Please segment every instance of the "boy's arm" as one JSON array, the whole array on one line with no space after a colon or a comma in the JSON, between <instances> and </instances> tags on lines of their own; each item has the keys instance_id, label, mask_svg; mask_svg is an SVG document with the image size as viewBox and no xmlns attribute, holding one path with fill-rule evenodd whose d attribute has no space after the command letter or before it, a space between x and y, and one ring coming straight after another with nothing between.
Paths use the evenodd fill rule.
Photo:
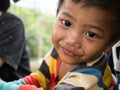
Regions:
<instances>
[{"instance_id":1,"label":"boy's arm","mask_svg":"<svg viewBox=\"0 0 120 90\"><path fill-rule=\"evenodd\" d=\"M23 85L25 84L24 80L20 79L21 80L10 82L6 82L2 80L0 80L0 90L19 90L20 85L24 84Z\"/></svg>"},{"instance_id":2,"label":"boy's arm","mask_svg":"<svg viewBox=\"0 0 120 90\"><path fill-rule=\"evenodd\" d=\"M38 87L36 86L38 86L36 82L34 82L36 81L32 79L36 79L31 75L26 77L25 78L14 81L10 82L7 82L0 80L0 90L44 90L42 88ZM25 80L29 80L27 82L27 84ZM28 83L29 83L29 84L28 85Z\"/></svg>"}]
</instances>

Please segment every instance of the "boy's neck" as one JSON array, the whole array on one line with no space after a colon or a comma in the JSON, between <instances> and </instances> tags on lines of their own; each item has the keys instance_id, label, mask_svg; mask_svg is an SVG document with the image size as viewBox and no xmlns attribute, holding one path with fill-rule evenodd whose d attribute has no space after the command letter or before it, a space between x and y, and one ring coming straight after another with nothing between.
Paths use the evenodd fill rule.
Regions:
<instances>
[{"instance_id":1,"label":"boy's neck","mask_svg":"<svg viewBox=\"0 0 120 90\"><path fill-rule=\"evenodd\" d=\"M91 66L95 63L99 61L105 54L104 52L100 55L102 56L100 56L95 60L87 63L87 66Z\"/></svg>"},{"instance_id":2,"label":"boy's neck","mask_svg":"<svg viewBox=\"0 0 120 90\"><path fill-rule=\"evenodd\" d=\"M61 62L58 73L58 80L62 80L60 79L62 78L70 71L78 65L73 65L67 64L63 62Z\"/></svg>"}]
</instances>

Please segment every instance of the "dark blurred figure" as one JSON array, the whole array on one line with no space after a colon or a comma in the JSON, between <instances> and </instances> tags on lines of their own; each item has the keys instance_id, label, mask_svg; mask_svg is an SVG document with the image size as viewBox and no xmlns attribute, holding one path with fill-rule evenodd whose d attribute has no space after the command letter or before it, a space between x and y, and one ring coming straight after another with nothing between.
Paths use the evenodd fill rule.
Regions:
<instances>
[{"instance_id":1,"label":"dark blurred figure","mask_svg":"<svg viewBox=\"0 0 120 90\"><path fill-rule=\"evenodd\" d=\"M30 74L30 70L29 55L27 50L26 47L25 35L23 22L22 22L20 18L13 14L7 11L9 9L10 5L10 0L0 0L0 78L6 81L12 81L18 79L27 75Z\"/></svg>"}]
</instances>

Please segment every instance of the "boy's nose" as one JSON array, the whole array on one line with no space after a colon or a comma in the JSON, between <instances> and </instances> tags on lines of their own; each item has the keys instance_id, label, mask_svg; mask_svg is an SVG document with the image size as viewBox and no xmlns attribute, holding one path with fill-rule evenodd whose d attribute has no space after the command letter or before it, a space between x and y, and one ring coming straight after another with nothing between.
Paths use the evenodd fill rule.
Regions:
<instances>
[{"instance_id":1,"label":"boy's nose","mask_svg":"<svg viewBox=\"0 0 120 90\"><path fill-rule=\"evenodd\" d=\"M71 47L80 48L82 44L82 36L78 35L80 34L76 32L70 32L70 33L66 35L66 40L67 44Z\"/></svg>"}]
</instances>

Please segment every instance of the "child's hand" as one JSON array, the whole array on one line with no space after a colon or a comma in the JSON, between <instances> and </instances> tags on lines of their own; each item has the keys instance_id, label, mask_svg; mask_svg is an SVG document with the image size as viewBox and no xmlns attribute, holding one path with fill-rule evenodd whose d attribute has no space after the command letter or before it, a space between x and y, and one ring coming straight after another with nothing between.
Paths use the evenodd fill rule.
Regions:
<instances>
[{"instance_id":1,"label":"child's hand","mask_svg":"<svg viewBox=\"0 0 120 90\"><path fill-rule=\"evenodd\" d=\"M34 85L21 85L19 89L22 90L45 90L41 87L39 88Z\"/></svg>"},{"instance_id":2,"label":"child's hand","mask_svg":"<svg viewBox=\"0 0 120 90\"><path fill-rule=\"evenodd\" d=\"M1 58L0 60L0 67L3 67L1 66L5 63Z\"/></svg>"},{"instance_id":3,"label":"child's hand","mask_svg":"<svg viewBox=\"0 0 120 90\"><path fill-rule=\"evenodd\" d=\"M113 87L110 88L106 90L113 90Z\"/></svg>"},{"instance_id":4,"label":"child's hand","mask_svg":"<svg viewBox=\"0 0 120 90\"><path fill-rule=\"evenodd\" d=\"M41 86L40 90L44 90Z\"/></svg>"}]
</instances>

